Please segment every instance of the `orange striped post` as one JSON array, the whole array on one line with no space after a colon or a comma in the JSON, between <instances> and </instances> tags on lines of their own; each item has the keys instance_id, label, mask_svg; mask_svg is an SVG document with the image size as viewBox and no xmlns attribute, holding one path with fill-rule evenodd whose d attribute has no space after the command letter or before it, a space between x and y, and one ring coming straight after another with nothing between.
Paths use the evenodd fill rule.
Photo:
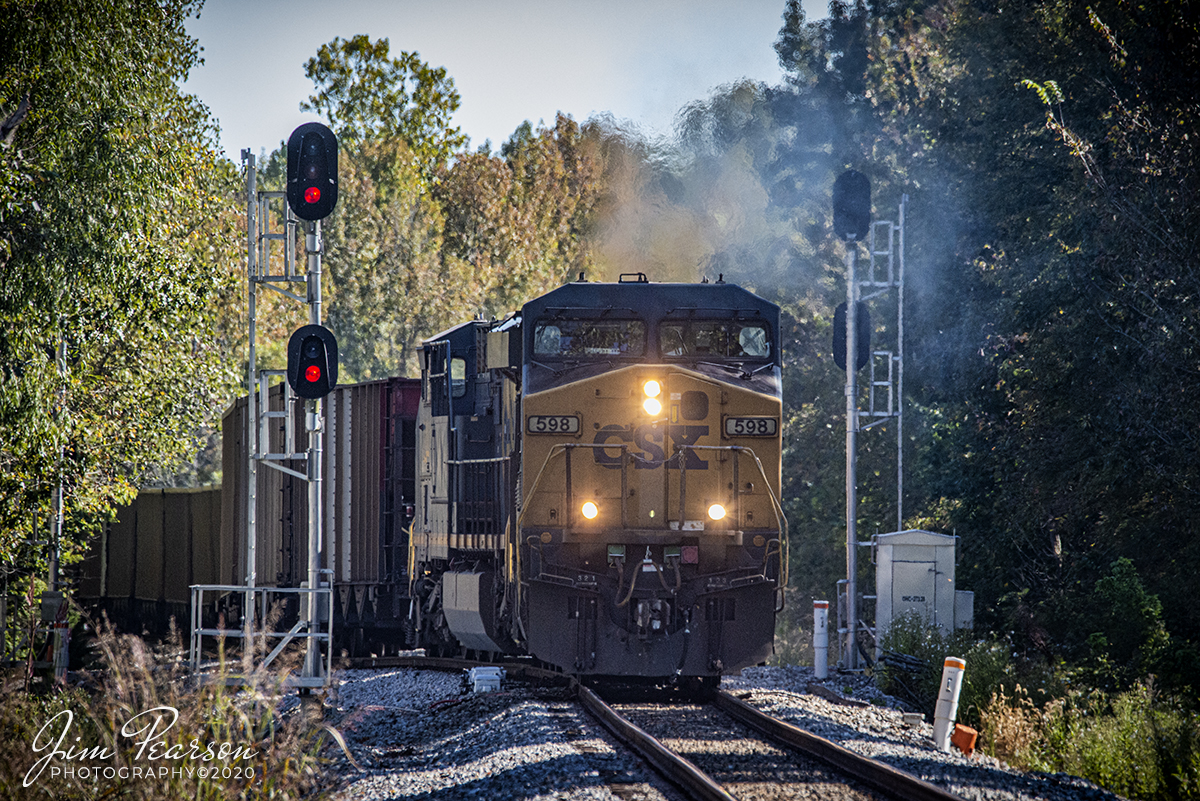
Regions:
<instances>
[{"instance_id":1,"label":"orange striped post","mask_svg":"<svg viewBox=\"0 0 1200 801\"><path fill-rule=\"evenodd\" d=\"M944 752L950 751L950 738L953 731L966 661L957 657L947 657L945 661L939 694L935 709L934 734L935 747Z\"/></svg>"}]
</instances>

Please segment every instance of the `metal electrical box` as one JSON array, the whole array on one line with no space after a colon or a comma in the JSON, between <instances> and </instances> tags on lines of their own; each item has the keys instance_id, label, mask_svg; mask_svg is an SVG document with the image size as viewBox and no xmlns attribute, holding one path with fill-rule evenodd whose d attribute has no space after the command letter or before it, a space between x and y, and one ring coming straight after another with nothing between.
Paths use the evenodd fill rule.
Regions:
<instances>
[{"instance_id":1,"label":"metal electrical box","mask_svg":"<svg viewBox=\"0 0 1200 801\"><path fill-rule=\"evenodd\" d=\"M955 592L955 550L957 537L920 530L908 530L874 536L873 543L876 566L876 637L878 642L896 618L908 613L915 613L928 623L936 625L946 632L971 624L973 593ZM956 601L963 609L956 615Z\"/></svg>"}]
</instances>

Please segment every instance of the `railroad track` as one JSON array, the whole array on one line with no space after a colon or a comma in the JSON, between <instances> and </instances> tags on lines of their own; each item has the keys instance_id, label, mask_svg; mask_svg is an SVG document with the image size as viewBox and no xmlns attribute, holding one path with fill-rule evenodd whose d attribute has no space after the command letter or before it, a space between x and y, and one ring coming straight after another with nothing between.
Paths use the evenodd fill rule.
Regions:
<instances>
[{"instance_id":1,"label":"railroad track","mask_svg":"<svg viewBox=\"0 0 1200 801\"><path fill-rule=\"evenodd\" d=\"M730 694L719 690L703 703L606 703L597 693L566 676L521 663L505 663L509 678L521 678L532 682L568 685L582 707L630 749L689 797L709 801L771 801L784 798L893 799L900 801L961 801L960 797L883 763L864 757L828 740L770 716ZM464 660L421 657L394 657L356 662L356 667L404 667L441 670L465 670L482 664Z\"/></svg>"},{"instance_id":2,"label":"railroad track","mask_svg":"<svg viewBox=\"0 0 1200 801\"><path fill-rule=\"evenodd\" d=\"M903 801L961 801L960 797L885 764L861 756L838 745L765 714L728 693L717 691L708 704L630 704L608 705L593 692L581 686L577 693L581 703L621 740L640 753L653 766L692 797L709 801L827 797L851 799L888 798Z\"/></svg>"}]
</instances>

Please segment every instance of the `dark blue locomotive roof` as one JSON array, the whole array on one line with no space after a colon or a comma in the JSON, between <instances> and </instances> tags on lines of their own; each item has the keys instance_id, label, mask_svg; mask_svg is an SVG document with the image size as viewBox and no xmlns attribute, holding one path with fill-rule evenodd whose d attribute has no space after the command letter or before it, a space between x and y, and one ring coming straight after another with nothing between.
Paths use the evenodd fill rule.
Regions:
<instances>
[{"instance_id":1,"label":"dark blue locomotive roof","mask_svg":"<svg viewBox=\"0 0 1200 801\"><path fill-rule=\"evenodd\" d=\"M628 281L609 283L578 281L562 286L524 305L523 316L526 323L547 315L574 316L592 316L607 309L613 314L621 312L649 320L692 317L721 318L762 316L772 322L778 317L779 307L735 284L725 283L654 283L646 281Z\"/></svg>"},{"instance_id":2,"label":"dark blue locomotive roof","mask_svg":"<svg viewBox=\"0 0 1200 801\"><path fill-rule=\"evenodd\" d=\"M478 328L499 332L518 329L520 333L509 353L508 364L523 367L525 392L536 392L567 380L578 380L634 362L666 362L688 366L721 381L733 381L765 393L778 394L781 357L778 306L737 285L721 281L697 283L650 283L639 273L636 280L623 280L615 283L579 281L566 284L524 304L520 313L500 322L467 321L423 340L426 348L436 342L447 342L451 354L474 365ZM622 350L589 349L593 354L537 352L534 341L540 329L569 327L572 320L595 321L601 326L624 321L638 321L636 349ZM736 332L747 326L763 340L756 349L733 348L723 354L670 352L660 338L664 328L674 328L676 335L692 324Z\"/></svg>"},{"instance_id":3,"label":"dark blue locomotive roof","mask_svg":"<svg viewBox=\"0 0 1200 801\"><path fill-rule=\"evenodd\" d=\"M563 286L525 304L521 316L526 392L538 391L568 380L577 380L633 361L678 363L706 373L719 380L743 382L757 390L777 395L779 388L779 307L733 283L651 283L638 273L638 280L609 283L577 281ZM645 324L643 340L627 353L582 357L564 354L557 358L544 350L539 356L534 341L541 329L550 326L559 327L571 319L612 321L635 320ZM755 355L749 352L719 356L668 354L668 347L659 339L664 327L680 330L680 326L728 320L730 332L748 324L768 341Z\"/></svg>"}]
</instances>

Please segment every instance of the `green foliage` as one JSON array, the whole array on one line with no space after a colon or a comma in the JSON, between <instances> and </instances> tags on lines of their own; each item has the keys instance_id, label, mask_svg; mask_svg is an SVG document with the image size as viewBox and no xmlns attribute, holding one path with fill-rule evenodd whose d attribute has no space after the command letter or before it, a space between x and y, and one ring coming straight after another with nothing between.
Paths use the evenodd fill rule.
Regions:
<instances>
[{"instance_id":1,"label":"green foliage","mask_svg":"<svg viewBox=\"0 0 1200 801\"><path fill-rule=\"evenodd\" d=\"M1157 596L1147 593L1131 561L1123 557L1113 562L1111 573L1096 582L1089 605L1094 629L1088 635L1089 659L1096 685L1112 688L1130 686L1138 679L1166 668L1170 637L1162 618L1162 606ZM1177 685L1184 677L1171 675L1171 683Z\"/></svg>"},{"instance_id":2,"label":"green foliage","mask_svg":"<svg viewBox=\"0 0 1200 801\"><path fill-rule=\"evenodd\" d=\"M940 61L953 109L940 108L939 162L970 176L958 193L974 218L959 251L987 293L979 296L991 326L973 334L984 371L957 385L961 400L946 399L945 470L935 481L956 504L940 524L981 534L964 538L964 584L998 600L982 621L1015 629L1029 645L1082 658L1116 645L1086 638L1096 630L1086 618L1094 587L1118 557L1131 560L1149 593L1161 599L1165 625L1193 642L1200 633L1200 621L1186 594L1197 564L1194 548L1196 452L1190 445L1195 375L1182 367L1194 359L1194 215L1194 182L1197 91L1190 64L1196 64L1195 23L1162 5L1137 9L1116 3L999 4L993 8L947 3L941 29L925 38Z\"/></svg>"},{"instance_id":3,"label":"green foliage","mask_svg":"<svg viewBox=\"0 0 1200 801\"><path fill-rule=\"evenodd\" d=\"M338 335L344 380L363 380L415 371L418 342L444 328L477 315L501 316L578 272L587 272L592 264L587 235L597 194L599 170L595 148L573 120L560 115L551 129L524 123L495 157L485 148L466 153L466 137L448 123L460 100L444 68L432 68L411 52L390 58L388 40L359 35L326 43L305 67L317 90L303 108L323 114L353 147L342 147L340 205L325 223L328 323ZM277 180L285 155L281 147L264 164L264 181Z\"/></svg>"},{"instance_id":4,"label":"green foliage","mask_svg":"<svg viewBox=\"0 0 1200 801\"><path fill-rule=\"evenodd\" d=\"M365 140L342 157L340 205L324 223L327 322L339 337L339 353L346 382L414 372L419 341L449 326L478 315L499 317L578 273L591 270L588 227L597 198L599 169L595 148L573 120L560 115L553 128L521 129L504 148L505 158L484 152L460 153L451 163L437 168L432 185L421 174L409 146L401 137L381 135ZM283 156L277 151L267 164L277 163Z\"/></svg>"},{"instance_id":5,"label":"green foliage","mask_svg":"<svg viewBox=\"0 0 1200 801\"><path fill-rule=\"evenodd\" d=\"M300 109L326 115L341 138L356 142L373 137L398 137L406 142L426 178L449 159L452 153L466 145L467 138L449 122L460 104L460 97L444 67L432 67L421 60L418 53L401 52L396 58L389 58L389 42L385 37L373 42L362 33L347 40L337 38L319 48L317 55L306 62L304 71L318 89Z\"/></svg>"},{"instance_id":6,"label":"green foliage","mask_svg":"<svg viewBox=\"0 0 1200 801\"><path fill-rule=\"evenodd\" d=\"M193 450L199 425L227 399L230 378L217 313L232 292L228 231L222 224L232 204L233 170L216 156L213 125L204 107L177 87L198 58L196 42L186 35L183 22L198 6L189 0L137 5L103 2L84 7L70 2L29 3L11 0L0 4L0 107L6 115L28 97L28 113L0 147L0 458L0 556L11 565L18 540L31 539L33 520L48 518L52 489L61 481L68 501L66 561L91 531L96 518L131 496L142 477L152 470L177 464Z\"/></svg>"},{"instance_id":7,"label":"green foliage","mask_svg":"<svg viewBox=\"0 0 1200 801\"><path fill-rule=\"evenodd\" d=\"M1086 778L1124 797L1143 799L1200 799L1200 718L1173 698L1161 696L1151 682L1142 682L1120 694L1077 690L1037 705L1018 687L1012 697L1001 691L994 697L984 716L984 748L1022 769L1068 773Z\"/></svg>"},{"instance_id":8,"label":"green foliage","mask_svg":"<svg viewBox=\"0 0 1200 801\"><path fill-rule=\"evenodd\" d=\"M479 153L463 156L441 173L434 194L447 212L445 259L471 275L475 309L486 316L501 316L528 300L592 269L590 232L599 192L600 160L595 141L572 119L560 113L552 127L520 128L502 148L502 159Z\"/></svg>"},{"instance_id":9,"label":"green foliage","mask_svg":"<svg viewBox=\"0 0 1200 801\"><path fill-rule=\"evenodd\" d=\"M438 203L424 191L406 143L397 138L365 140L359 148L345 152L341 165L339 206L324 224L327 323L339 338L339 356L348 382L404 374L420 338L435 332L447 318L447 308L462 309L446 299L465 287L459 277L446 274L441 258L444 218Z\"/></svg>"},{"instance_id":10,"label":"green foliage","mask_svg":"<svg viewBox=\"0 0 1200 801\"><path fill-rule=\"evenodd\" d=\"M1195 182L1198 36L1194 3L942 2L838 3L826 22L806 23L798 2L788 2L776 48L793 94L771 99L775 124L746 146L717 124L687 129L714 133L722 153L768 152L761 142L780 143L754 168L770 188L771 214L792 206L796 318L812 328L793 332L799 367L789 379L785 476L804 478L784 492L805 563L816 568L804 591L838 577L839 460L837 375L826 382L819 363L826 306L837 296L837 262L817 249L829 211L819 178L851 165L871 175L878 218L887 216L882 198L909 192L906 426L920 444L905 451L907 524L963 534L958 580L980 598L978 623L1009 634L1017 651L1090 662L1096 679L1123 687L1152 669L1171 688L1187 687L1183 658L1200 638L1200 619L1187 596L1200 559L1194 545L1198 463L1194 446L1195 344ZM1148 605L1124 619L1099 620L1090 610L1111 605L1129 575L1094 589L1120 557L1131 561ZM867 443L860 452L860 526L881 514L893 497L869 484L890 462Z\"/></svg>"},{"instance_id":11,"label":"green foliage","mask_svg":"<svg viewBox=\"0 0 1200 801\"><path fill-rule=\"evenodd\" d=\"M893 621L882 641L885 657L876 668L876 682L881 689L904 700L932 721L946 657L955 656L966 662L959 698L958 720L979 730L986 725L985 712L994 694L1004 687L1023 686L1031 688L1043 699L1059 694L1058 682L1045 664L1016 658L1010 643L988 638L978 638L969 630L960 630L947 634L911 614ZM887 658L888 653L910 657L912 661Z\"/></svg>"}]
</instances>

